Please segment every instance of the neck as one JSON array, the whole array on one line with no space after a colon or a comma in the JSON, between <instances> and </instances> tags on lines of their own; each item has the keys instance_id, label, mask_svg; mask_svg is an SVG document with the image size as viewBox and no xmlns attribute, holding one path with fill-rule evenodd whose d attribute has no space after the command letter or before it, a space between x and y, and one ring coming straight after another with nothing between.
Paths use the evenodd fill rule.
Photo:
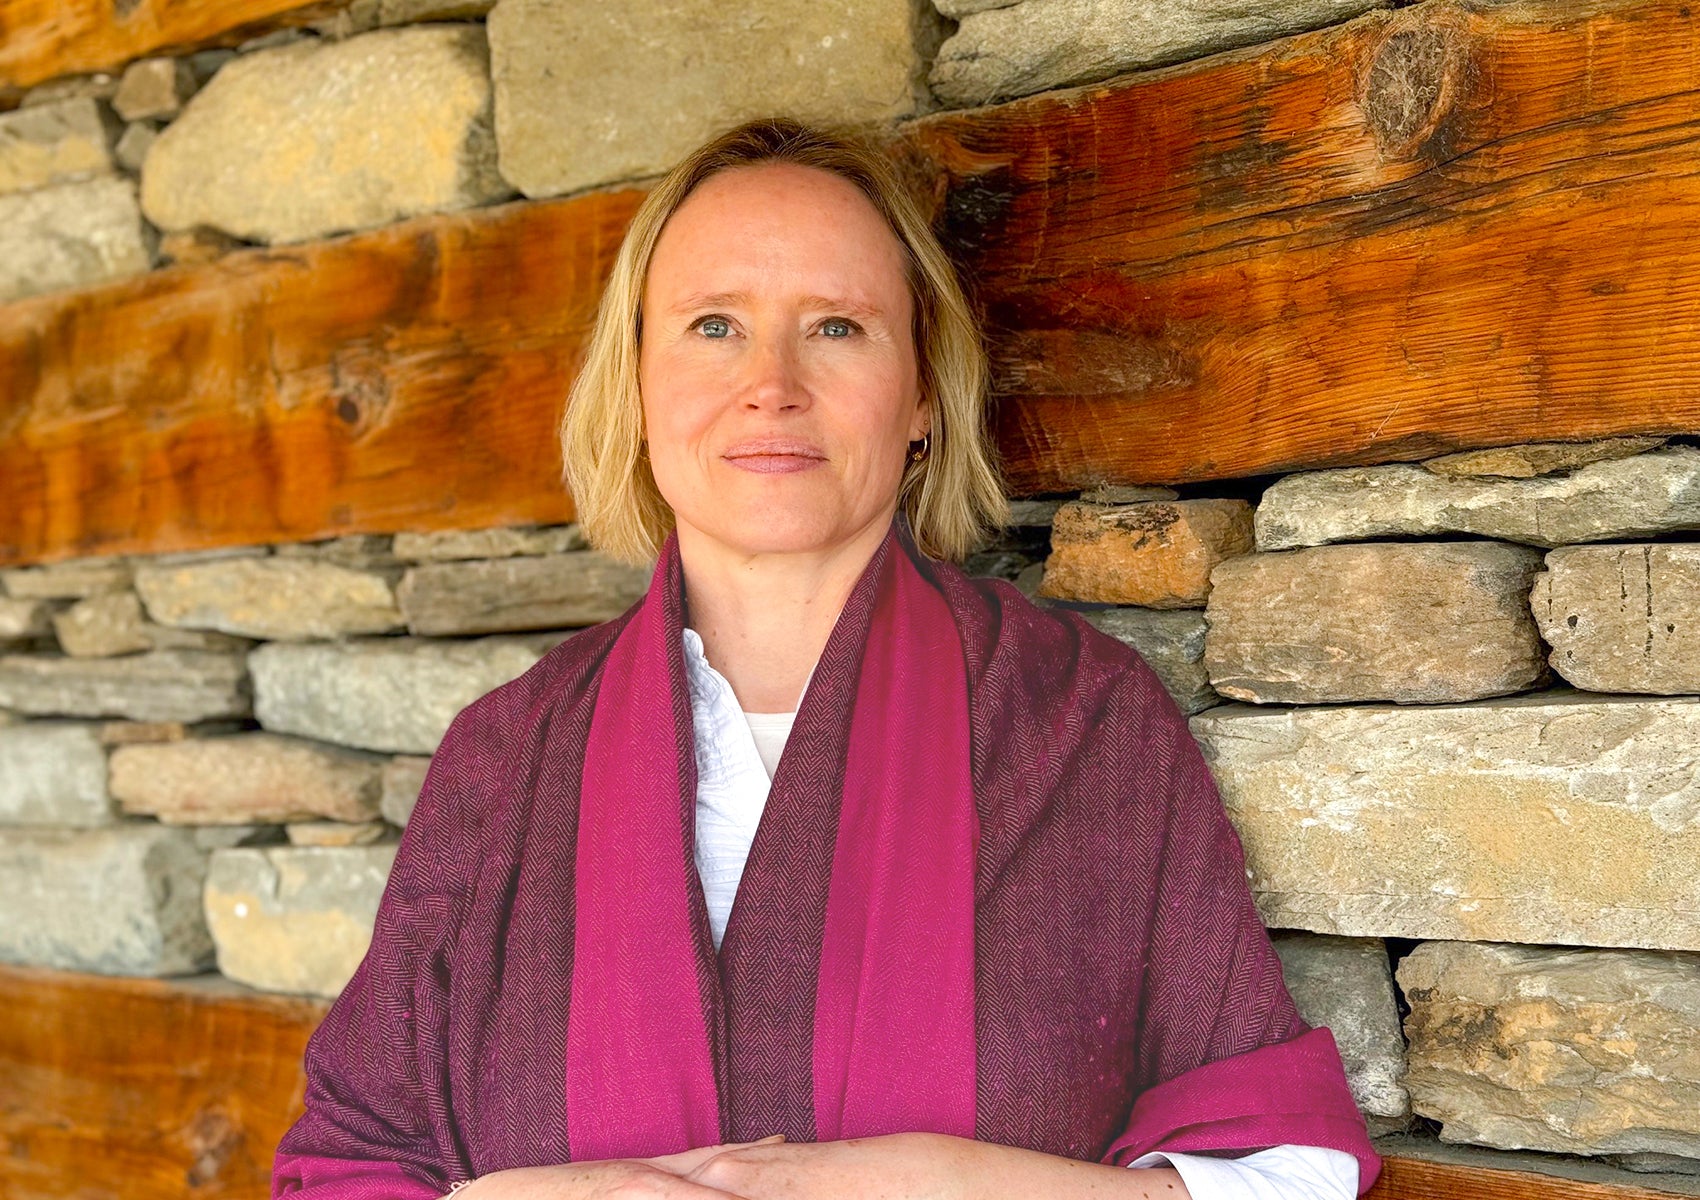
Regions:
<instances>
[{"instance_id":1,"label":"neck","mask_svg":"<svg viewBox=\"0 0 1700 1200\"><path fill-rule=\"evenodd\" d=\"M796 710L804 687L853 588L888 531L892 514L888 513L842 544L818 551L750 555L727 546L681 524L678 531L686 599L686 624L700 635L707 660L730 684L742 709L749 712L790 712Z\"/></svg>"}]
</instances>

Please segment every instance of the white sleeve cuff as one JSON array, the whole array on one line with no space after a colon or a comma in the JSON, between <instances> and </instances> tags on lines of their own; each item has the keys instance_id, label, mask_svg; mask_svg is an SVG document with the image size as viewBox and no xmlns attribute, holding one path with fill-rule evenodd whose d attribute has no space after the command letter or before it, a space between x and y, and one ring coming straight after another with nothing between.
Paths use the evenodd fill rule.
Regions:
<instances>
[{"instance_id":1,"label":"white sleeve cuff","mask_svg":"<svg viewBox=\"0 0 1700 1200\"><path fill-rule=\"evenodd\" d=\"M1162 1152L1146 1153L1127 1165L1131 1168L1170 1165L1179 1174L1193 1200L1356 1200L1359 1164L1353 1155L1326 1147L1283 1145L1236 1158Z\"/></svg>"}]
</instances>

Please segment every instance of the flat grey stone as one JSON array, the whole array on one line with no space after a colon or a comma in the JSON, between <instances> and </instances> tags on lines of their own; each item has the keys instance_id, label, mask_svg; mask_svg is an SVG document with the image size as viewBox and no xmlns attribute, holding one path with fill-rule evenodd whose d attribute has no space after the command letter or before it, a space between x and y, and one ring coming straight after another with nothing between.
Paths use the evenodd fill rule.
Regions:
<instances>
[{"instance_id":1,"label":"flat grey stone","mask_svg":"<svg viewBox=\"0 0 1700 1200\"><path fill-rule=\"evenodd\" d=\"M22 599L74 599L130 589L132 579L131 564L120 558L103 557L71 560L31 567L0 569L0 587L11 597Z\"/></svg>"},{"instance_id":2,"label":"flat grey stone","mask_svg":"<svg viewBox=\"0 0 1700 1200\"><path fill-rule=\"evenodd\" d=\"M148 156L142 176L141 203L150 220L166 231L182 231L201 224L250 241L283 244L384 225L413 215L467 209L512 194L497 172L487 51L482 26L427 25L378 31L340 41L304 40L243 55L222 68L162 132Z\"/></svg>"},{"instance_id":3,"label":"flat grey stone","mask_svg":"<svg viewBox=\"0 0 1700 1200\"><path fill-rule=\"evenodd\" d=\"M561 637L550 635L518 635L446 642L404 637L311 644L270 643L255 650L249 660L255 687L257 717L267 729L364 749L432 755L454 716L470 702L528 670Z\"/></svg>"},{"instance_id":4,"label":"flat grey stone","mask_svg":"<svg viewBox=\"0 0 1700 1200\"><path fill-rule=\"evenodd\" d=\"M358 534L306 542L277 544L271 549L278 558L309 558L333 563L356 570L377 572L388 577L399 578L401 562L392 551L393 536L377 534Z\"/></svg>"},{"instance_id":5,"label":"flat grey stone","mask_svg":"<svg viewBox=\"0 0 1700 1200\"><path fill-rule=\"evenodd\" d=\"M200 903L208 858L190 831L147 822L84 830L0 828L0 961L101 974L154 976L194 973L212 966L213 950Z\"/></svg>"},{"instance_id":6,"label":"flat grey stone","mask_svg":"<svg viewBox=\"0 0 1700 1200\"><path fill-rule=\"evenodd\" d=\"M1300 933L1275 933L1271 940L1282 962L1285 983L1303 1019L1313 1027L1329 1028L1339 1049L1355 1101L1366 1117L1381 1118L1384 1123L1403 1123L1410 1114L1410 1098L1402 1082L1406 1069L1406 1055L1390 961L1384 943L1378 939L1343 938Z\"/></svg>"},{"instance_id":7,"label":"flat grey stone","mask_svg":"<svg viewBox=\"0 0 1700 1200\"><path fill-rule=\"evenodd\" d=\"M237 652L249 648L251 641L219 633L162 626L145 619L139 597L131 590L86 597L54 615L51 623L60 648L73 657L111 657L155 649L176 649Z\"/></svg>"},{"instance_id":8,"label":"flat grey stone","mask_svg":"<svg viewBox=\"0 0 1700 1200\"><path fill-rule=\"evenodd\" d=\"M385 820L396 826L405 827L418 800L431 759L427 756L406 755L392 758L382 769L382 788L380 810Z\"/></svg>"},{"instance_id":9,"label":"flat grey stone","mask_svg":"<svg viewBox=\"0 0 1700 1200\"><path fill-rule=\"evenodd\" d=\"M1009 528L1050 528L1063 501L1057 500L1011 500L1009 504L1010 515Z\"/></svg>"},{"instance_id":10,"label":"flat grey stone","mask_svg":"<svg viewBox=\"0 0 1700 1200\"><path fill-rule=\"evenodd\" d=\"M457 635L588 626L615 618L643 596L649 584L651 570L624 564L592 550L573 553L419 565L410 569L396 589L396 598L410 631L419 635Z\"/></svg>"},{"instance_id":11,"label":"flat grey stone","mask_svg":"<svg viewBox=\"0 0 1700 1200\"><path fill-rule=\"evenodd\" d=\"M88 97L66 99L0 114L0 193L13 193L93 178L114 171L114 126L97 100Z\"/></svg>"},{"instance_id":12,"label":"flat grey stone","mask_svg":"<svg viewBox=\"0 0 1700 1200\"><path fill-rule=\"evenodd\" d=\"M391 579L382 573L351 569L331 562L304 557L254 556L166 566L137 564L134 583L151 619L165 626L217 630L225 633L275 641L296 641L388 632L402 628L402 616L396 605Z\"/></svg>"},{"instance_id":13,"label":"flat grey stone","mask_svg":"<svg viewBox=\"0 0 1700 1200\"><path fill-rule=\"evenodd\" d=\"M1133 647L1150 665L1183 713L1190 715L1219 703L1221 699L1210 685L1203 661L1206 637L1205 615L1197 610L1162 610L1127 607L1088 610L1079 614L1098 629Z\"/></svg>"},{"instance_id":14,"label":"flat grey stone","mask_svg":"<svg viewBox=\"0 0 1700 1200\"><path fill-rule=\"evenodd\" d=\"M1628 457L1658 448L1667 440L1660 437L1621 437L1581 443L1558 442L1526 444L1460 452L1424 461L1421 466L1434 473L1450 477L1491 476L1529 478L1571 470L1597 462Z\"/></svg>"},{"instance_id":15,"label":"flat grey stone","mask_svg":"<svg viewBox=\"0 0 1700 1200\"><path fill-rule=\"evenodd\" d=\"M111 754L111 792L126 813L151 815L172 824L245 824L289 822L322 817L345 821L368 821L378 816L381 758L371 754L265 732L247 732L226 736L117 747Z\"/></svg>"},{"instance_id":16,"label":"flat grey stone","mask_svg":"<svg viewBox=\"0 0 1700 1200\"><path fill-rule=\"evenodd\" d=\"M0 705L30 714L87 717L121 717L139 721L193 721L250 715L252 704L242 655L188 650L160 650L112 658L77 659L43 655L0 654Z\"/></svg>"},{"instance_id":17,"label":"flat grey stone","mask_svg":"<svg viewBox=\"0 0 1700 1200\"><path fill-rule=\"evenodd\" d=\"M1387 0L1268 0L1252 5L1239 0L1034 0L998 7L959 0L939 6L962 17L957 31L941 46L929 77L934 93L949 106L968 106L1103 79L1129 71L1173 63L1348 20L1374 8L1388 7Z\"/></svg>"},{"instance_id":18,"label":"flat grey stone","mask_svg":"<svg viewBox=\"0 0 1700 1200\"><path fill-rule=\"evenodd\" d=\"M0 726L0 824L90 827L112 824L115 812L107 789L107 759L98 724L56 721L32 721Z\"/></svg>"},{"instance_id":19,"label":"flat grey stone","mask_svg":"<svg viewBox=\"0 0 1700 1200\"><path fill-rule=\"evenodd\" d=\"M1638 537L1700 527L1700 448L1673 446L1632 457L1589 464L1569 474L1526 479L1446 478L1411 463L1286 475L1265 491L1256 511L1256 548L1265 551L1335 542L1463 533L1544 547Z\"/></svg>"},{"instance_id":20,"label":"flat grey stone","mask_svg":"<svg viewBox=\"0 0 1700 1200\"><path fill-rule=\"evenodd\" d=\"M1700 698L1630 699L1564 691L1454 705L1420 706L1360 705L1267 709L1231 703L1191 717L1191 725L1245 848L1252 891L1267 925L1347 935L1700 949Z\"/></svg>"},{"instance_id":21,"label":"flat grey stone","mask_svg":"<svg viewBox=\"0 0 1700 1200\"><path fill-rule=\"evenodd\" d=\"M887 122L916 112L924 91L924 50L935 35L930 9L914 0L777 0L735 12L709 0L629 0L616 4L563 4L553 0L502 0L488 17L501 174L528 197L556 195L615 181L658 175L714 133L742 118L782 111L803 120L853 124Z\"/></svg>"},{"instance_id":22,"label":"flat grey stone","mask_svg":"<svg viewBox=\"0 0 1700 1200\"><path fill-rule=\"evenodd\" d=\"M1594 691L1667 694L1700 693L1700 544L1564 546L1546 555L1546 571L1535 578L1530 601L1543 638L1551 645L1551 667L1575 686Z\"/></svg>"},{"instance_id":23,"label":"flat grey stone","mask_svg":"<svg viewBox=\"0 0 1700 1200\"><path fill-rule=\"evenodd\" d=\"M588 542L581 528L575 524L541 527L501 527L478 530L454 530L424 533L399 532L394 535L393 552L396 558L416 562L437 562L559 554L587 549Z\"/></svg>"},{"instance_id":24,"label":"flat grey stone","mask_svg":"<svg viewBox=\"0 0 1700 1200\"><path fill-rule=\"evenodd\" d=\"M140 174L147 155L158 135L158 126L145 120L129 124L116 142L114 156L119 166L134 174Z\"/></svg>"},{"instance_id":25,"label":"flat grey stone","mask_svg":"<svg viewBox=\"0 0 1700 1200\"><path fill-rule=\"evenodd\" d=\"M1420 945L1401 962L1397 976L1409 1003L1410 1068L1407 1082L1416 1112L1443 1122L1442 1140L1571 1154L1638 1153L1700 1157L1700 1077L1694 1069L1695 1047L1700 1041L1700 957L1668 953L1438 942Z\"/></svg>"},{"instance_id":26,"label":"flat grey stone","mask_svg":"<svg viewBox=\"0 0 1700 1200\"><path fill-rule=\"evenodd\" d=\"M22 99L20 107L25 108L53 104L70 99L92 99L109 101L119 87L119 76L105 71L64 76L39 84L27 91Z\"/></svg>"},{"instance_id":27,"label":"flat grey stone","mask_svg":"<svg viewBox=\"0 0 1700 1200\"><path fill-rule=\"evenodd\" d=\"M126 67L111 105L120 117L131 122L153 118L169 120L179 114L183 105L196 89L197 83L193 70L187 60L167 57L155 57L133 61Z\"/></svg>"},{"instance_id":28,"label":"flat grey stone","mask_svg":"<svg viewBox=\"0 0 1700 1200\"><path fill-rule=\"evenodd\" d=\"M241 848L215 851L205 887L205 914L214 939L220 971L229 978L262 990L334 997L339 994L365 955L396 846Z\"/></svg>"},{"instance_id":29,"label":"flat grey stone","mask_svg":"<svg viewBox=\"0 0 1700 1200\"><path fill-rule=\"evenodd\" d=\"M1384 700L1405 703L1458 702L1523 691L1546 683L1545 652L1527 601L1532 580L1543 564L1539 550L1498 541L1334 545L1238 556L1221 562L1211 573L1205 660L1213 688L1227 698L1257 703L1312 703Z\"/></svg>"},{"instance_id":30,"label":"flat grey stone","mask_svg":"<svg viewBox=\"0 0 1700 1200\"><path fill-rule=\"evenodd\" d=\"M383 820L356 822L325 820L321 821L290 822L285 828L289 843L298 846L339 847L375 844L388 838L391 827Z\"/></svg>"},{"instance_id":31,"label":"flat grey stone","mask_svg":"<svg viewBox=\"0 0 1700 1200\"><path fill-rule=\"evenodd\" d=\"M33 599L18 599L0 596L0 647L20 645L53 636L52 614L54 610L50 602Z\"/></svg>"},{"instance_id":32,"label":"flat grey stone","mask_svg":"<svg viewBox=\"0 0 1700 1200\"><path fill-rule=\"evenodd\" d=\"M151 268L154 248L137 204L135 183L118 176L105 176L0 196L0 302L124 278Z\"/></svg>"}]
</instances>

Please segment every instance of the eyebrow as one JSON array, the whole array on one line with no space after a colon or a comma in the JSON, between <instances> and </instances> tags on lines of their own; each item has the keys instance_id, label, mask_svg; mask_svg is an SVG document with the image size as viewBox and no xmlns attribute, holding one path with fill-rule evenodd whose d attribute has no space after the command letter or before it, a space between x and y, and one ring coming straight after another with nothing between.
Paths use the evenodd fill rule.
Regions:
<instances>
[{"instance_id":1,"label":"eyebrow","mask_svg":"<svg viewBox=\"0 0 1700 1200\"><path fill-rule=\"evenodd\" d=\"M703 308L732 307L749 304L751 298L747 292L734 292L701 293L689 296L668 310L674 313L682 313ZM861 301L842 297L825 297L812 295L803 298L804 306L813 309L827 310L862 317L882 317L886 314L879 308Z\"/></svg>"}]
</instances>

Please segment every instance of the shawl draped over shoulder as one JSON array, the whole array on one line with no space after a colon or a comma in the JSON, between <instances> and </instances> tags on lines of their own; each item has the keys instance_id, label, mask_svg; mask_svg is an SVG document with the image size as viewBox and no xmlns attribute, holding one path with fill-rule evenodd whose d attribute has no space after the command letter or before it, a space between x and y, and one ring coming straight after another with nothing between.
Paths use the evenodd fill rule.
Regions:
<instances>
[{"instance_id":1,"label":"shawl draped over shoulder","mask_svg":"<svg viewBox=\"0 0 1700 1200\"><path fill-rule=\"evenodd\" d=\"M816 667L774 778L719 953L714 950L694 861L695 764L682 646L683 578L675 537L669 537L645 597L619 618L577 634L457 715L433 757L380 904L370 950L306 1047L306 1110L277 1148L273 1200L434 1200L462 1182L506 1168L654 1154L778 1133L799 1142L925 1129L1119 1165L1149 1151L1242 1152L1291 1142L1355 1154L1365 1192L1380 1170L1330 1032L1300 1019L1248 890L1241 845L1183 716L1141 656L1071 613L1039 609L1006 582L975 579L921 555L899 518L857 582Z\"/></svg>"}]
</instances>

